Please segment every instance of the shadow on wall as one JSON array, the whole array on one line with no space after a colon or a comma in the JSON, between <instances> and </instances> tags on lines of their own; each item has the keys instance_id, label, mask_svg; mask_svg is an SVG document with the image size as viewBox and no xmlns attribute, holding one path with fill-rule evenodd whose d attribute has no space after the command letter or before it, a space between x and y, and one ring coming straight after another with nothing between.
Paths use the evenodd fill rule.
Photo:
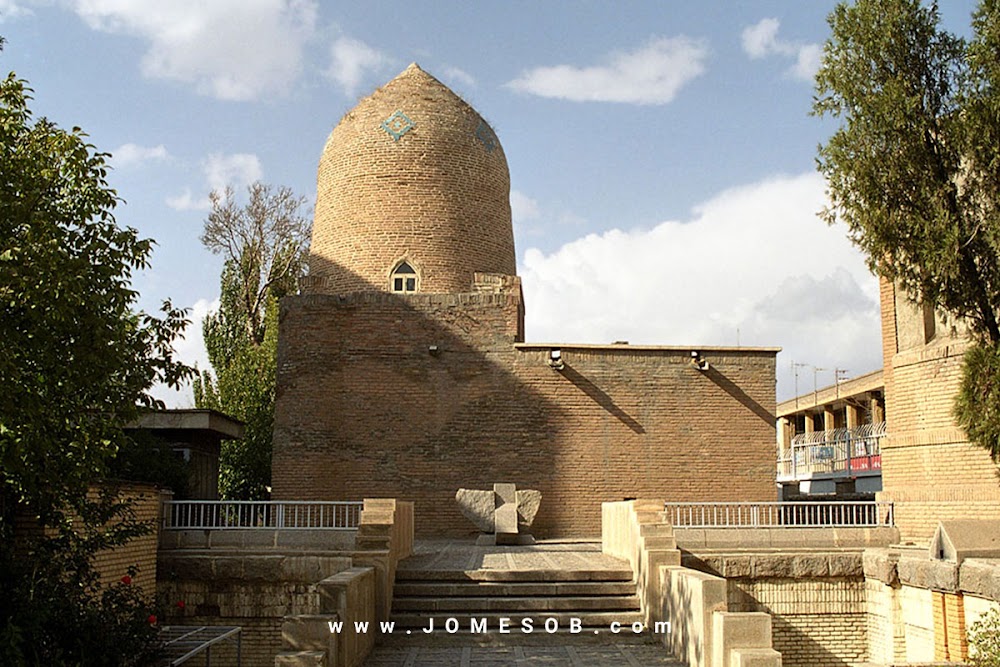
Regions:
<instances>
[{"instance_id":1,"label":"shadow on wall","mask_svg":"<svg viewBox=\"0 0 1000 667\"><path fill-rule=\"evenodd\" d=\"M763 421L769 424L774 424L776 418L774 410L770 410L748 395L743 389L714 367L710 367L707 371L704 371L705 375L726 392Z\"/></svg>"},{"instance_id":2,"label":"shadow on wall","mask_svg":"<svg viewBox=\"0 0 1000 667\"><path fill-rule=\"evenodd\" d=\"M644 427L616 404L612 397L568 364L561 371L562 375L589 397L598 405L612 415L636 434L642 434L646 432Z\"/></svg>"},{"instance_id":3,"label":"shadow on wall","mask_svg":"<svg viewBox=\"0 0 1000 667\"><path fill-rule=\"evenodd\" d=\"M458 488L491 488L495 482L514 482L518 487L540 489L545 498L555 477L554 426L560 419L560 408L517 379L511 371L519 321L520 289L503 293L398 295L376 290L345 295L323 294L322 282L281 303L273 469L273 497L280 499L360 499L364 497L392 497L414 501L417 534L472 534L476 530L459 512L453 497ZM347 270L314 258L313 274L334 276ZM544 500L535 524L551 525Z\"/></svg>"}]
</instances>

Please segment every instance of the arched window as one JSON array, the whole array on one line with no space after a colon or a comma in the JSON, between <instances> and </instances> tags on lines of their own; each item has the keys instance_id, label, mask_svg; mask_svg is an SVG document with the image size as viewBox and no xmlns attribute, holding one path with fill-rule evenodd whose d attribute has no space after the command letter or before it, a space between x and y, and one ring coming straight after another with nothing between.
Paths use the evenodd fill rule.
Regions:
<instances>
[{"instance_id":1,"label":"arched window","mask_svg":"<svg viewBox=\"0 0 1000 667\"><path fill-rule=\"evenodd\" d=\"M411 293L417 291L418 274L408 262L402 261L391 274L391 291L399 293Z\"/></svg>"}]
</instances>

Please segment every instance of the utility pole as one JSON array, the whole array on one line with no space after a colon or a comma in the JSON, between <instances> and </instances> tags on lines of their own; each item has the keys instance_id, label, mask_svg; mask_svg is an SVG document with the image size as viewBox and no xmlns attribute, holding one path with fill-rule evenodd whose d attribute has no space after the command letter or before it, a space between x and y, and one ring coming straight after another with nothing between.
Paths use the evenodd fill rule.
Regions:
<instances>
[{"instance_id":1,"label":"utility pole","mask_svg":"<svg viewBox=\"0 0 1000 667\"><path fill-rule=\"evenodd\" d=\"M798 410L799 392L799 369L809 365L805 363L797 363L791 360L790 365L794 375L795 406Z\"/></svg>"},{"instance_id":2,"label":"utility pole","mask_svg":"<svg viewBox=\"0 0 1000 667\"><path fill-rule=\"evenodd\" d=\"M818 372L824 372L829 369L813 366L814 376L814 408L818 401L818 395L817 378Z\"/></svg>"},{"instance_id":3,"label":"utility pole","mask_svg":"<svg viewBox=\"0 0 1000 667\"><path fill-rule=\"evenodd\" d=\"M835 368L836 397L839 399L839 386L841 382L846 380L846 376L848 369Z\"/></svg>"}]
</instances>

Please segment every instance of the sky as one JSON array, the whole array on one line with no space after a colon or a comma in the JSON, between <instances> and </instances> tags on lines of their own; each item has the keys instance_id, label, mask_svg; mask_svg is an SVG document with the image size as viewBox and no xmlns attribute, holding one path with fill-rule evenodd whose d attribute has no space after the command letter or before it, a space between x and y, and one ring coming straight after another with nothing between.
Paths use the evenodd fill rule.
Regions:
<instances>
[{"instance_id":1,"label":"sky","mask_svg":"<svg viewBox=\"0 0 1000 667\"><path fill-rule=\"evenodd\" d=\"M177 346L179 357L207 369L199 321L218 304L220 261L199 243L211 190L231 185L239 191L255 180L288 187L313 201L319 156L330 130L353 105L414 62L455 90L493 126L509 161L515 239L526 304L526 339L536 342L777 346L777 400L833 383L837 371L850 378L881 367L877 282L841 226L829 227L816 216L826 203L824 185L814 166L817 149L836 129L835 121L810 116L814 83L834 1L764 1L470 2L466 1L321 3L314 0L0 0L1 67L29 81L34 91L32 110L65 128L82 127L98 150L112 154L109 181L122 199L115 218L157 242L151 268L134 276L142 308L155 311L165 298L190 309L193 323ZM946 0L941 9L944 27L966 35L973 1ZM156 391L172 407L191 407L191 391L171 392Z\"/></svg>"}]
</instances>

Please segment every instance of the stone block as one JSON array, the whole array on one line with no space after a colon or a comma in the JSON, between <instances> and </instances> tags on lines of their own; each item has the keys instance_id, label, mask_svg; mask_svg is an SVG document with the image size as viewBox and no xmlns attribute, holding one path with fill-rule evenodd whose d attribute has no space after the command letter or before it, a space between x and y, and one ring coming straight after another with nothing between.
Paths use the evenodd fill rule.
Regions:
<instances>
[{"instance_id":1,"label":"stone block","mask_svg":"<svg viewBox=\"0 0 1000 667\"><path fill-rule=\"evenodd\" d=\"M829 567L829 574L833 577L860 577L864 575L863 560L861 554L843 553L845 554L831 554L828 561Z\"/></svg>"},{"instance_id":2,"label":"stone block","mask_svg":"<svg viewBox=\"0 0 1000 667\"><path fill-rule=\"evenodd\" d=\"M752 574L752 561L750 556L741 556L726 556L719 559L721 562L716 572L722 574L727 578L749 578ZM708 564L708 558L705 563Z\"/></svg>"},{"instance_id":3,"label":"stone block","mask_svg":"<svg viewBox=\"0 0 1000 667\"><path fill-rule=\"evenodd\" d=\"M275 667L333 667L335 666L327 661L327 656L325 651L283 651L275 656L274 661Z\"/></svg>"},{"instance_id":4,"label":"stone block","mask_svg":"<svg viewBox=\"0 0 1000 667\"><path fill-rule=\"evenodd\" d=\"M899 583L898 562L900 554L883 549L865 549L863 556L863 569L865 577L877 580L888 585L893 586Z\"/></svg>"},{"instance_id":5,"label":"stone block","mask_svg":"<svg viewBox=\"0 0 1000 667\"><path fill-rule=\"evenodd\" d=\"M225 557L215 557L213 566L215 579L232 580L240 580L253 577L246 577L244 569L244 558L239 556ZM265 579L268 577L264 576L258 578Z\"/></svg>"},{"instance_id":6,"label":"stone block","mask_svg":"<svg viewBox=\"0 0 1000 667\"><path fill-rule=\"evenodd\" d=\"M526 528L531 526L539 508L541 500L541 492L537 490L517 490L516 495L516 501L519 524Z\"/></svg>"},{"instance_id":7,"label":"stone block","mask_svg":"<svg viewBox=\"0 0 1000 667\"><path fill-rule=\"evenodd\" d=\"M761 612L717 612L713 614L712 656L711 667L731 667L731 655L734 649L771 648L771 618L769 614Z\"/></svg>"},{"instance_id":8,"label":"stone block","mask_svg":"<svg viewBox=\"0 0 1000 667\"><path fill-rule=\"evenodd\" d=\"M331 615L305 615L285 616L282 623L282 641L286 647L298 651L325 651L329 657L337 654L337 634L330 629L330 623L338 621L338 615Z\"/></svg>"},{"instance_id":9,"label":"stone block","mask_svg":"<svg viewBox=\"0 0 1000 667\"><path fill-rule=\"evenodd\" d=\"M243 571L246 580L255 581L265 581L269 582L285 580L284 573L284 563L287 557L279 555L268 555L264 556L258 555L244 557Z\"/></svg>"},{"instance_id":10,"label":"stone block","mask_svg":"<svg viewBox=\"0 0 1000 667\"><path fill-rule=\"evenodd\" d=\"M460 510L464 516L474 523L481 532L494 533L494 514L496 509L495 494L490 490L481 490L459 489L456 494L456 500Z\"/></svg>"},{"instance_id":11,"label":"stone block","mask_svg":"<svg viewBox=\"0 0 1000 667\"><path fill-rule=\"evenodd\" d=\"M727 583L723 578L680 567L660 567L663 603L661 617L671 622L671 632L663 635L661 639L669 653L692 667L710 667L713 629L713 614L717 611L725 611L727 604Z\"/></svg>"},{"instance_id":12,"label":"stone block","mask_svg":"<svg viewBox=\"0 0 1000 667\"><path fill-rule=\"evenodd\" d=\"M512 503L497 508L495 512L495 531L498 536L508 534L516 534L518 531L518 526L516 506Z\"/></svg>"},{"instance_id":13,"label":"stone block","mask_svg":"<svg viewBox=\"0 0 1000 667\"><path fill-rule=\"evenodd\" d=\"M960 567L959 580L959 586L962 591L989 599L1000 601L1000 561L994 560L983 560L970 558L963 561Z\"/></svg>"},{"instance_id":14,"label":"stone block","mask_svg":"<svg viewBox=\"0 0 1000 667\"><path fill-rule=\"evenodd\" d=\"M731 653L729 667L781 667L782 663L781 654L774 650L769 648L759 649L734 649Z\"/></svg>"},{"instance_id":15,"label":"stone block","mask_svg":"<svg viewBox=\"0 0 1000 667\"><path fill-rule=\"evenodd\" d=\"M516 485L512 483L495 483L493 491L496 497L496 506L499 507L506 504L512 504L516 506L517 501L516 492Z\"/></svg>"}]
</instances>

